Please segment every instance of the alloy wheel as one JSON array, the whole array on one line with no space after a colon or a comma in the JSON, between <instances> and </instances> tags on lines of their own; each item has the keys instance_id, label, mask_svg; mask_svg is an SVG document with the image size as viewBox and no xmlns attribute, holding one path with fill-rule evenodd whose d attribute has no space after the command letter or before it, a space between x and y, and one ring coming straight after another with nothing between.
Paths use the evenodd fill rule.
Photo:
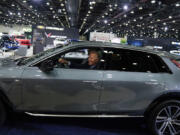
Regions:
<instances>
[{"instance_id":1,"label":"alloy wheel","mask_svg":"<svg viewBox=\"0 0 180 135\"><path fill-rule=\"evenodd\" d=\"M158 114L156 118L155 123L156 130L158 134L159 135L176 135L180 134L180 106L172 105L168 105L170 106L167 106L161 109Z\"/></svg>"}]
</instances>

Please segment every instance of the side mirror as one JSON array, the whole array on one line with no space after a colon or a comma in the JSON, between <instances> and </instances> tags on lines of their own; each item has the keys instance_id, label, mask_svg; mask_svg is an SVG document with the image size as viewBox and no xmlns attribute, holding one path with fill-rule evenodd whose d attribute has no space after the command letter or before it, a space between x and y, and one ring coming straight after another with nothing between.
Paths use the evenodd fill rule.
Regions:
<instances>
[{"instance_id":1,"label":"side mirror","mask_svg":"<svg viewBox=\"0 0 180 135\"><path fill-rule=\"evenodd\" d=\"M49 72L53 70L54 68L54 62L51 60L47 60L43 62L42 62L39 68L41 70L44 72Z\"/></svg>"}]
</instances>

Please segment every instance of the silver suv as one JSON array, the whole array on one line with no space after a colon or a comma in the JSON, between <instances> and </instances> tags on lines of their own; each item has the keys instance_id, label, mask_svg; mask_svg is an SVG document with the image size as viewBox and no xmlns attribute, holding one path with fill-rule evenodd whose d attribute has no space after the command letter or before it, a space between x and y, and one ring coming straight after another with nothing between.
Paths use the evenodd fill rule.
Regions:
<instances>
[{"instance_id":1,"label":"silver suv","mask_svg":"<svg viewBox=\"0 0 180 135\"><path fill-rule=\"evenodd\" d=\"M74 44L60 48L52 49L41 53L29 58L24 58L17 60L5 59L0 61L0 94L1 98L0 107L0 119L1 125L5 120L7 111L11 110L21 112L25 112L30 115L37 116L51 116L74 117L142 117L142 116L146 118L148 125L152 132L157 135L178 135L180 131L180 70L179 57L165 52L156 52L137 47L128 46L116 44L92 42L82 42ZM72 68L67 64L65 65L58 62L59 58L64 58L70 53L81 52L85 52L91 50L97 50L100 58L99 63L100 66L96 69L76 68ZM87 57L67 57L68 61L75 63L80 65L87 61Z\"/></svg>"}]
</instances>

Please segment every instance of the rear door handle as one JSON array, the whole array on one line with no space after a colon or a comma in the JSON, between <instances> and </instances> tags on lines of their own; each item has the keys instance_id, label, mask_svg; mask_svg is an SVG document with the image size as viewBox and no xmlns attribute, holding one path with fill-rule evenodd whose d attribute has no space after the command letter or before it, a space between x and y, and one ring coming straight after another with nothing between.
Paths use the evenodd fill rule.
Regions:
<instances>
[{"instance_id":1,"label":"rear door handle","mask_svg":"<svg viewBox=\"0 0 180 135\"><path fill-rule=\"evenodd\" d=\"M97 83L99 81L83 81L83 83Z\"/></svg>"}]
</instances>

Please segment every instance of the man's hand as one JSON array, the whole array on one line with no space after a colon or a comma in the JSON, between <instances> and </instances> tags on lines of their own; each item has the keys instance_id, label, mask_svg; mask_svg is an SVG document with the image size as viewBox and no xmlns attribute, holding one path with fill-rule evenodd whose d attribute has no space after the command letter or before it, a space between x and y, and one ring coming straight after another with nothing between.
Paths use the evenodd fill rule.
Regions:
<instances>
[{"instance_id":1,"label":"man's hand","mask_svg":"<svg viewBox=\"0 0 180 135\"><path fill-rule=\"evenodd\" d=\"M61 58L57 61L60 63L64 64L68 64L68 61L64 59Z\"/></svg>"}]
</instances>

